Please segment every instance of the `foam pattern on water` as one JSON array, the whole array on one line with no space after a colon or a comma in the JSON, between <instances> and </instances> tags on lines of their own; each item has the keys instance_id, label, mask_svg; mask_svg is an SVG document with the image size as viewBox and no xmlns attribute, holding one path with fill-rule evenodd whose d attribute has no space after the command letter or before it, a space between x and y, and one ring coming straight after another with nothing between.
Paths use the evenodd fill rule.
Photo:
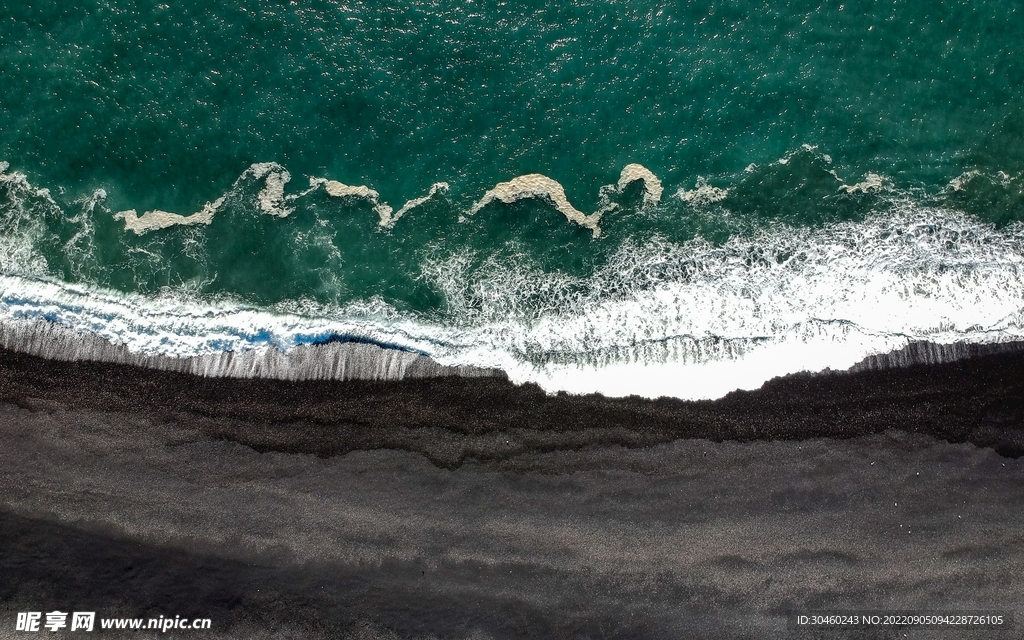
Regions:
<instances>
[{"instance_id":1,"label":"foam pattern on water","mask_svg":"<svg viewBox=\"0 0 1024 640\"><path fill-rule=\"evenodd\" d=\"M1020 339L1024 322L1024 231L1019 224L1000 230L950 210L924 208L906 202L863 222L838 223L815 229L780 226L716 246L701 239L679 244L657 239L641 245L625 241L603 267L587 278L542 271L517 258L495 259L470 272L464 253L425 263L422 275L442 292L448 305L443 317L401 312L381 301L344 307L320 306L297 313L253 306L228 299L217 302L170 292L162 296L129 295L25 275L0 276L0 319L49 321L81 333L100 336L133 352L182 358L273 347L281 352L334 339L358 340L425 355L442 364L501 369L517 382L533 381L550 390L691 398L716 397L737 388L755 388L769 378L801 370L844 369L870 355L898 349L914 341L991 343Z\"/></svg>"}]
</instances>

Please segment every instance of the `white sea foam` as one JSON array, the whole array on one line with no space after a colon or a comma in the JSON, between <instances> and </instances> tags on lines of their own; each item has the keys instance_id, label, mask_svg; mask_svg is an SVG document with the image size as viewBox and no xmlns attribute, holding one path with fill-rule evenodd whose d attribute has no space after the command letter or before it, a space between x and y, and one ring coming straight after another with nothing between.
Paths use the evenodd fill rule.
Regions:
<instances>
[{"instance_id":1,"label":"white sea foam","mask_svg":"<svg viewBox=\"0 0 1024 640\"><path fill-rule=\"evenodd\" d=\"M125 229L141 235L151 231L178 225L185 226L199 224L208 225L212 222L214 214L223 205L224 196L211 203L206 203L201 211L187 216L159 210L150 210L139 216L135 210L128 210L115 213L113 218L125 221Z\"/></svg>"},{"instance_id":2,"label":"white sea foam","mask_svg":"<svg viewBox=\"0 0 1024 640\"><path fill-rule=\"evenodd\" d=\"M260 163L252 165L248 170L256 180L264 179L264 186L257 196L262 211L266 214L278 217L286 217L294 210L285 205L286 198L284 192L285 185L292 179L290 173L274 163ZM242 177L247 177L244 172Z\"/></svg>"},{"instance_id":3,"label":"white sea foam","mask_svg":"<svg viewBox=\"0 0 1024 640\"><path fill-rule=\"evenodd\" d=\"M958 192L966 188L969 183L975 179L983 176L989 179L992 183L997 184L1002 187L1009 187L1015 179L1004 171L1000 170L990 174L984 174L977 170L969 170L952 179L948 184L944 191Z\"/></svg>"},{"instance_id":4,"label":"white sea foam","mask_svg":"<svg viewBox=\"0 0 1024 640\"><path fill-rule=\"evenodd\" d=\"M24 173L9 170L10 164L4 160L0 165L0 209L0 271L17 273L44 274L47 270L47 262L36 250L36 246L46 232L44 218L60 213L60 208L47 189L35 188Z\"/></svg>"},{"instance_id":5,"label":"white sea foam","mask_svg":"<svg viewBox=\"0 0 1024 640\"><path fill-rule=\"evenodd\" d=\"M379 226L389 229L393 227L397 220L414 208L423 204L439 193L445 193L449 188L448 183L442 182L434 183L425 196L408 200L396 213L388 203L380 202L380 197L378 192L365 186L350 186L337 181L318 178L310 178L311 188L322 186L327 194L336 198L355 198L365 200L372 204L380 219Z\"/></svg>"},{"instance_id":6,"label":"white sea foam","mask_svg":"<svg viewBox=\"0 0 1024 640\"><path fill-rule=\"evenodd\" d=\"M211 202L207 202L200 211L185 215L157 209L147 211L140 215L135 209L120 211L114 214L115 219L124 221L126 230L139 235L175 226L209 225L228 200L242 196L243 186L252 181L263 181L263 185L256 198L260 211L265 214L284 218L294 211L292 203L319 188L333 198L353 198L368 201L379 216L379 227L391 229L401 217L440 193L446 193L450 186L444 182L433 183L426 195L408 201L396 211L380 198L379 192L365 185L348 185L336 180L310 176L308 189L295 194L285 194L285 187L291 180L291 174L277 163L255 163L244 171L225 194ZM602 215L618 207L608 199L638 181L644 184L643 209L650 209L660 202L664 188L655 174L642 165L633 163L624 167L616 184L601 188L601 205L595 213L588 215L578 210L569 203L561 183L540 174L527 174L499 184L485 194L470 210L470 216L495 200L509 203L528 198L540 198L548 200L571 221L591 230L596 238L600 235L599 222Z\"/></svg>"},{"instance_id":7,"label":"white sea foam","mask_svg":"<svg viewBox=\"0 0 1024 640\"><path fill-rule=\"evenodd\" d=\"M25 174L14 171L8 172L10 165L6 162L0 162L0 272L42 275L48 273L48 263L37 248L43 241L56 241L56 236L47 227L47 220L61 219L76 232L62 244L72 273L82 277L83 265L93 260L93 216L96 208L101 206L108 194L101 188L72 201L79 209L67 212L52 198L48 189L33 187Z\"/></svg>"},{"instance_id":8,"label":"white sea foam","mask_svg":"<svg viewBox=\"0 0 1024 640\"><path fill-rule=\"evenodd\" d=\"M426 195L421 197L412 199L408 201L396 212L385 215L381 214L380 226L387 228L393 227L397 220L414 208L423 204L439 193L446 193L450 187L448 183L444 182L433 183Z\"/></svg>"},{"instance_id":9,"label":"white sea foam","mask_svg":"<svg viewBox=\"0 0 1024 640\"><path fill-rule=\"evenodd\" d=\"M381 221L380 223L383 227L386 220L390 221L392 210L390 206L380 201L378 192L366 186L355 186L347 185L338 181L322 178L310 177L310 191L321 186L330 197L342 199L353 198L367 201L372 204Z\"/></svg>"},{"instance_id":10,"label":"white sea foam","mask_svg":"<svg viewBox=\"0 0 1024 640\"><path fill-rule=\"evenodd\" d=\"M640 164L633 163L625 166L621 172L619 179L616 185L617 191L621 192L637 181L644 182L643 207L653 207L659 203L663 194L663 185L654 173Z\"/></svg>"},{"instance_id":11,"label":"white sea foam","mask_svg":"<svg viewBox=\"0 0 1024 640\"><path fill-rule=\"evenodd\" d=\"M729 189L716 187L708 184L706 179L698 176L694 189L688 190L681 188L675 193L675 197L696 208L700 208L724 200L728 195Z\"/></svg>"},{"instance_id":12,"label":"white sea foam","mask_svg":"<svg viewBox=\"0 0 1024 640\"><path fill-rule=\"evenodd\" d=\"M178 294L161 296L125 295L46 279L46 263L33 253L43 216L61 212L49 194L0 162L0 186L4 191L1 237L0 316L5 345L52 357L98 358L211 375L284 377L398 377L437 370L417 359L426 354L439 367L499 368L517 382L535 382L548 390L693 398L716 397L738 388L755 388L771 377L803 370L844 369L872 355L886 353L923 340L945 345L1004 342L1024 338L1024 227L1016 223L999 231L957 212L900 204L863 222L835 224L816 229L772 228L716 246L706 242L623 244L605 267L588 279L540 271L520 262L491 260L474 272L463 254L428 261L422 275L444 293L451 315L430 320L397 311L380 301L340 308L283 303L272 310ZM364 198L383 208L375 190L314 178L309 190L294 196L282 195L287 172L271 164L254 166L244 178L263 182L264 202L283 211L288 200L322 187L330 196ZM380 353L330 346L318 357L305 344L344 335L390 347ZM662 194L651 177L632 167L601 195L619 193L638 179L644 180L645 200L655 204ZM385 226L444 189L436 184L429 193L380 218ZM81 201L83 211L98 207L104 194L97 192ZM565 194L544 182L534 192ZM869 174L857 192L874 188Z\"/></svg>"},{"instance_id":13,"label":"white sea foam","mask_svg":"<svg viewBox=\"0 0 1024 640\"><path fill-rule=\"evenodd\" d=\"M613 395L716 397L736 388L754 388L771 376L803 370L844 369L870 355L897 349L915 341L987 343L1021 339L1024 306L1024 231L1017 225L1000 232L954 212L907 207L858 223L835 224L819 230L778 228L717 247L698 241L682 245L663 243L624 247L605 269L588 280L499 266L473 284L455 267L438 268L434 275L480 343L495 346L477 351L482 363L505 369L514 380L536 382L548 390L597 391Z\"/></svg>"},{"instance_id":14,"label":"white sea foam","mask_svg":"<svg viewBox=\"0 0 1024 640\"><path fill-rule=\"evenodd\" d=\"M206 375L300 379L331 377L389 379L404 376L410 366L424 376L429 372L453 373L441 365L422 359L432 345L431 341L407 333L402 324L367 318L368 307L341 309L319 317L307 317L256 308L228 300L200 302L186 295L166 292L160 296L127 295L44 279L0 275L0 342L6 347L59 359L88 359L135 364ZM366 350L343 341L327 348L328 356L316 356L307 346L333 337L352 338L382 351L368 356Z\"/></svg>"},{"instance_id":15,"label":"white sea foam","mask_svg":"<svg viewBox=\"0 0 1024 640\"><path fill-rule=\"evenodd\" d=\"M68 222L77 227L76 233L63 244L63 252L67 256L72 273L78 278L86 279L87 266L95 264L96 256L96 250L94 240L95 228L94 221L97 208L102 207L107 197L107 192L103 189L96 189L90 194L72 202L80 207L77 214L69 218Z\"/></svg>"},{"instance_id":16,"label":"white sea foam","mask_svg":"<svg viewBox=\"0 0 1024 640\"><path fill-rule=\"evenodd\" d=\"M982 174L976 170L971 170L966 172L965 172L954 178L949 183L948 188L955 192L961 191L968 182Z\"/></svg>"},{"instance_id":17,"label":"white sea foam","mask_svg":"<svg viewBox=\"0 0 1024 640\"><path fill-rule=\"evenodd\" d=\"M618 182L614 185L607 185L600 190L601 204L595 213L587 215L569 203L562 185L557 181L542 174L529 174L518 176L509 181L499 183L472 206L468 214L473 215L496 200L508 204L527 199L541 199L549 202L570 221L590 230L595 238L601 236L600 221L604 214L614 210L617 206L609 200L610 195L621 192L638 180L644 184L643 207L648 208L655 206L659 203L663 193L663 187L660 181L652 172L642 165L633 163L625 166L621 172Z\"/></svg>"},{"instance_id":18,"label":"white sea foam","mask_svg":"<svg viewBox=\"0 0 1024 640\"><path fill-rule=\"evenodd\" d=\"M379 193L373 189L365 186L350 186L335 180L317 177L309 177L310 187L298 193L286 195L285 187L291 180L291 174L277 163L255 163L246 169L235 181L228 192L211 202L207 202L200 211L187 215L160 210L151 210L139 215L136 210L126 210L115 213L113 218L125 221L125 229L139 235L173 226L210 225L216 215L230 199L241 197L243 186L252 181L263 181L263 186L255 197L259 210L264 214L283 218L289 216L294 210L292 203L321 187L330 197L363 199L370 202L380 219L380 227L392 228L396 221L410 210L421 205L439 193L445 193L450 186L442 181L432 185L427 195L410 200L395 213L389 204L381 202Z\"/></svg>"},{"instance_id":19,"label":"white sea foam","mask_svg":"<svg viewBox=\"0 0 1024 640\"><path fill-rule=\"evenodd\" d=\"M844 369L873 354L889 352L922 340L941 344L1006 342L1024 337L1024 228L1015 224L998 231L956 212L905 206L858 223L840 223L817 229L774 228L718 246L704 242L624 244L603 269L587 279L538 271L520 263L491 261L482 271L468 271L471 261L460 255L427 263L423 276L440 288L449 302L450 316L430 321L392 309L382 314L377 306L260 309L229 301L198 300L181 294L156 297L125 295L23 275L0 275L0 324L49 322L72 333L103 338L143 364L215 375L252 375L282 377L353 375L350 367L305 356L279 357L331 336L349 336L401 349L396 353L424 354L440 365L502 369L516 382L535 382L550 391L692 398L717 397L737 388L755 388L771 377L803 370ZM40 352L39 340L10 329L6 345ZM392 365L364 363L362 372L402 369L390 355ZM90 347L81 353L110 354L108 348Z\"/></svg>"},{"instance_id":20,"label":"white sea foam","mask_svg":"<svg viewBox=\"0 0 1024 640\"><path fill-rule=\"evenodd\" d=\"M864 181L851 185L842 184L839 189L849 194L860 193L867 193L873 191L877 191L883 188L883 177L878 174L872 173L867 173L865 177Z\"/></svg>"},{"instance_id":21,"label":"white sea foam","mask_svg":"<svg viewBox=\"0 0 1024 640\"><path fill-rule=\"evenodd\" d=\"M332 197L341 198L352 197L369 200L375 203L379 201L379 193L376 191L365 186L354 186L346 185L338 181L321 178L310 178L310 186L322 185L326 193Z\"/></svg>"},{"instance_id":22,"label":"white sea foam","mask_svg":"<svg viewBox=\"0 0 1024 640\"><path fill-rule=\"evenodd\" d=\"M494 188L486 192L480 200L474 204L468 214L473 215L494 201L498 201L509 204L525 199L541 198L550 201L556 209L572 222L591 230L595 238L601 234L598 225L600 216L584 214L569 203L561 184L555 180L541 174L527 174L518 176L507 182L498 183Z\"/></svg>"},{"instance_id":23,"label":"white sea foam","mask_svg":"<svg viewBox=\"0 0 1024 640\"><path fill-rule=\"evenodd\" d=\"M114 218L125 222L125 229L141 235L152 231L180 225L210 225L215 215L230 197L238 197L244 184L252 180L263 181L264 185L257 196L260 209L265 214L280 217L287 217L293 211L285 203L291 199L283 193L285 186L291 179L289 172L276 163L255 163L246 169L236 180L228 192L211 202L207 202L200 211L187 215L158 210L147 211L140 216L136 210L121 211L114 214Z\"/></svg>"}]
</instances>

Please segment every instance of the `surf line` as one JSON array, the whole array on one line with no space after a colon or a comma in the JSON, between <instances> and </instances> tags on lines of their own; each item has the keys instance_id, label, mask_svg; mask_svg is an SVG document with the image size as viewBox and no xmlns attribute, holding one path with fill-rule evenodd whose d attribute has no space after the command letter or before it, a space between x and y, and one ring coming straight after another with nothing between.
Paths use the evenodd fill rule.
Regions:
<instances>
[{"instance_id":1,"label":"surf line","mask_svg":"<svg viewBox=\"0 0 1024 640\"><path fill-rule=\"evenodd\" d=\"M623 191L638 180L644 185L643 208L655 207L660 201L663 191L663 186L655 174L642 165L634 163L624 167L616 184L603 186L600 190L601 203L597 211L588 215L572 206L567 199L564 189L559 182L542 174L528 174L516 177L509 181L499 183L474 204L468 214L473 215L493 202L498 201L508 204L526 199L541 199L549 202L570 221L591 230L594 238L600 237L601 231L599 224L603 215L618 208L617 204L610 202L610 196Z\"/></svg>"},{"instance_id":2,"label":"surf line","mask_svg":"<svg viewBox=\"0 0 1024 640\"><path fill-rule=\"evenodd\" d=\"M243 172L224 195L204 205L200 211L187 215L158 210L147 211L140 216L135 209L115 213L113 218L124 221L126 230L141 236L149 232L174 226L209 225L228 199L241 194L242 187L248 182L261 180L265 183L257 196L260 211L265 214L284 218L294 211L290 203L320 188L328 195L335 198L355 198L369 202L378 216L380 228L389 229L408 212L449 189L447 182L434 182L426 195L408 201L396 211L389 204L382 202L378 191L366 186L353 186L324 178L310 177L308 189L296 194L284 194L284 187L291 179L291 174L278 163L254 163ZM600 191L601 204L595 213L587 215L570 204L560 183L542 174L526 174L498 184L471 207L469 215L475 214L494 201L508 203L534 198L548 201L570 221L591 230L595 239L602 233L599 224L601 216L619 207L609 199L639 180L644 185L643 208L649 208L659 204L664 189L659 179L643 165L633 163L624 167L616 184L603 186Z\"/></svg>"}]
</instances>

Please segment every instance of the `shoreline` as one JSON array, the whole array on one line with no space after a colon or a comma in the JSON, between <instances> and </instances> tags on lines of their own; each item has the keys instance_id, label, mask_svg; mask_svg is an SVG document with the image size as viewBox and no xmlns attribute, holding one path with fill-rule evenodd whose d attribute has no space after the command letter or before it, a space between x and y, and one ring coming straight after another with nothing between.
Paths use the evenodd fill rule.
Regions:
<instances>
[{"instance_id":1,"label":"shoreline","mask_svg":"<svg viewBox=\"0 0 1024 640\"><path fill-rule=\"evenodd\" d=\"M230 351L184 358L136 353L96 335L86 334L43 320L0 322L0 348L57 361L83 361L127 365L152 370L185 373L207 378L226 377L248 379L317 380L397 380L415 378L457 376L470 377L502 375L499 371L466 366L445 366L418 352L390 348L363 341L335 339L322 343L297 346L286 353L272 346L237 353Z\"/></svg>"},{"instance_id":2,"label":"shoreline","mask_svg":"<svg viewBox=\"0 0 1024 640\"><path fill-rule=\"evenodd\" d=\"M926 434L952 443L969 442L1011 457L1024 456L1024 353L1021 342L1002 345L955 345L943 348L921 345L869 360L846 372L801 373L775 378L754 391L735 391L718 400L685 401L676 399L610 398L600 395L547 394L534 384L517 385L491 372L438 377L412 376L397 380L285 380L269 378L206 377L127 364L81 360L54 360L0 348L0 400L30 409L54 407L132 414L160 421L179 421L206 434L264 451L313 454L324 458L358 450L395 449L421 453L437 465L453 469L468 459L506 462L524 454L612 445L639 447L685 438L700 438L716 441L800 440L817 437L850 438L893 430ZM420 366L419 373L439 371L428 366ZM902 364L918 359L935 364Z\"/></svg>"},{"instance_id":3,"label":"shoreline","mask_svg":"<svg viewBox=\"0 0 1024 640\"><path fill-rule=\"evenodd\" d=\"M207 378L271 379L297 381L397 380L448 377L509 377L503 370L465 365L446 365L438 362L425 353L351 336L335 336L322 342L300 344L287 351L268 345L243 351L226 351L186 357L140 353L95 334L83 333L47 320L6 320L0 321L0 348L55 361L109 363L162 371L185 373ZM943 364L995 354L1024 352L1024 340L987 343L960 342L945 344L926 341L914 341L899 349L867 356L847 369L826 369L819 371L795 372L787 375L830 375L836 373L880 370L926 364Z\"/></svg>"}]
</instances>

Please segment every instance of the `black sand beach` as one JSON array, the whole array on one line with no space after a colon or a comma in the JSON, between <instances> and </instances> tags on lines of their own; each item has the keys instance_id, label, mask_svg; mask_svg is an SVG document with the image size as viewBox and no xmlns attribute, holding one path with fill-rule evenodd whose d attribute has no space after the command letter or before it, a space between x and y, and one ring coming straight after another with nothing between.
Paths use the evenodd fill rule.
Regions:
<instances>
[{"instance_id":1,"label":"black sand beach","mask_svg":"<svg viewBox=\"0 0 1024 640\"><path fill-rule=\"evenodd\" d=\"M706 638L879 637L874 635L815 632L801 636L787 628L788 613L816 610L998 610L1020 615L1024 592L1016 573L1024 563L1024 388L1024 354L996 353L943 364L791 376L712 402L553 396L497 378L449 378L386 382L297 382L203 378L111 364L56 362L6 351L0 355L0 625L11 634L16 611L94 608L101 615L210 617L213 631L156 634L160 637L275 638ZM1020 631L954 630L895 632L890 637L1015 637Z\"/></svg>"},{"instance_id":2,"label":"black sand beach","mask_svg":"<svg viewBox=\"0 0 1024 640\"><path fill-rule=\"evenodd\" d=\"M210 378L109 363L55 361L0 349L0 399L33 410L50 406L127 414L161 423L172 422L208 437L236 442L260 452L298 453L329 457L356 450L393 449L420 453L439 466L452 469L468 458L484 461L512 461L523 454L605 445L642 446L688 437L716 441L798 440L815 437L848 438L892 430L925 434L954 443L969 442L1011 457L1024 456L1024 351L1014 349L939 364L892 367L870 360L850 371L792 375L772 380L756 391L736 391L719 400L691 402L665 398L652 401L635 397L616 399L599 396L548 395L533 385L517 386L500 377L451 377L385 381L291 381L260 379Z\"/></svg>"}]
</instances>

